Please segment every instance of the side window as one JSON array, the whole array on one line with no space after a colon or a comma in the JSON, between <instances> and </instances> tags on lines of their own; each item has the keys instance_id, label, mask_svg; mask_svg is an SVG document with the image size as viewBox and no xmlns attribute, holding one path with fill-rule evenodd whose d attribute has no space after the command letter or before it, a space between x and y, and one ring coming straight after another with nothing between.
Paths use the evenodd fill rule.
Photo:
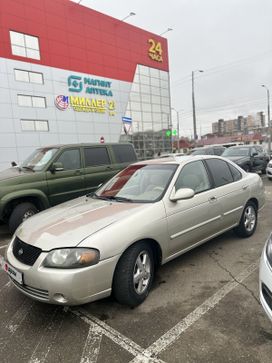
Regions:
<instances>
[{"instance_id":1,"label":"side window","mask_svg":"<svg viewBox=\"0 0 272 363\"><path fill-rule=\"evenodd\" d=\"M206 162L213 177L215 185L215 187L219 187L226 184L233 182L233 178L229 166L228 168L228 163L222 160L216 159L207 159Z\"/></svg>"},{"instance_id":2,"label":"side window","mask_svg":"<svg viewBox=\"0 0 272 363\"><path fill-rule=\"evenodd\" d=\"M237 168L230 164L228 164L231 171L231 173L233 177L234 181L237 181L241 179L242 178L242 174L241 173Z\"/></svg>"},{"instance_id":3,"label":"side window","mask_svg":"<svg viewBox=\"0 0 272 363\"><path fill-rule=\"evenodd\" d=\"M259 154L258 150L254 147L251 149L250 155L253 156L255 154Z\"/></svg>"},{"instance_id":4,"label":"side window","mask_svg":"<svg viewBox=\"0 0 272 363\"><path fill-rule=\"evenodd\" d=\"M137 159L133 148L131 145L124 145L120 144L118 145L112 145L112 147L117 163L129 162L133 162L138 160Z\"/></svg>"},{"instance_id":5,"label":"side window","mask_svg":"<svg viewBox=\"0 0 272 363\"><path fill-rule=\"evenodd\" d=\"M194 189L195 193L199 193L209 189L211 187L208 175L205 167L202 161L196 161L185 165L182 169L179 175L175 185L175 189L177 190L181 188L189 188Z\"/></svg>"},{"instance_id":6,"label":"side window","mask_svg":"<svg viewBox=\"0 0 272 363\"><path fill-rule=\"evenodd\" d=\"M79 149L70 149L72 150L68 150L64 151L56 161L57 162L61 162L63 165L64 170L71 170L80 169L81 167L80 157L80 153Z\"/></svg>"},{"instance_id":7,"label":"side window","mask_svg":"<svg viewBox=\"0 0 272 363\"><path fill-rule=\"evenodd\" d=\"M106 147L86 147L88 148L84 148L85 166L87 167L94 166L107 165L111 164L107 149Z\"/></svg>"}]
</instances>

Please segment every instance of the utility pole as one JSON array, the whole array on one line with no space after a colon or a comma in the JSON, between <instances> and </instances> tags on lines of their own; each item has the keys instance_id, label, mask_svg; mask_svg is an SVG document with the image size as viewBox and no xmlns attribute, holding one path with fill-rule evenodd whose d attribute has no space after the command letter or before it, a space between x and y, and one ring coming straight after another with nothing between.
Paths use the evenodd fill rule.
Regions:
<instances>
[{"instance_id":1,"label":"utility pole","mask_svg":"<svg viewBox=\"0 0 272 363\"><path fill-rule=\"evenodd\" d=\"M270 92L267 86L265 85L260 85L265 88L267 93L267 108L268 124L268 148L269 158L271 154L271 128L270 111Z\"/></svg>"},{"instance_id":2,"label":"utility pole","mask_svg":"<svg viewBox=\"0 0 272 363\"><path fill-rule=\"evenodd\" d=\"M197 139L197 134L196 121L196 117L195 100L194 83L194 73L197 72L205 72L202 70L198 70L196 71L192 71L192 100L193 116L193 122L194 138L195 143Z\"/></svg>"}]
</instances>

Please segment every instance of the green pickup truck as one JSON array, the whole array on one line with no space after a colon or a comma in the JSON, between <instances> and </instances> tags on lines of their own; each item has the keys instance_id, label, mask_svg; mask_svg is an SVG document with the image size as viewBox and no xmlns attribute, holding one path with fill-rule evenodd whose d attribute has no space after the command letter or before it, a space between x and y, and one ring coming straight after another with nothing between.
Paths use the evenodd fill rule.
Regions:
<instances>
[{"instance_id":1,"label":"green pickup truck","mask_svg":"<svg viewBox=\"0 0 272 363\"><path fill-rule=\"evenodd\" d=\"M40 211L79 196L95 191L99 185L107 180L131 163L137 161L137 157L134 149L131 144L73 144L69 145L60 145L37 148L20 166L16 166L0 172L0 221L9 224L10 233L13 233L22 221Z\"/></svg>"}]
</instances>

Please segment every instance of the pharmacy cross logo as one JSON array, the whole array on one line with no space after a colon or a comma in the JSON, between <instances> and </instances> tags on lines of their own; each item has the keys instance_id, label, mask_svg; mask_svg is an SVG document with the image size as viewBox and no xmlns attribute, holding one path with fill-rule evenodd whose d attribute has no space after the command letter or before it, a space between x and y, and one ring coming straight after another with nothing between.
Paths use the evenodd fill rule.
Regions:
<instances>
[{"instance_id":1,"label":"pharmacy cross logo","mask_svg":"<svg viewBox=\"0 0 272 363\"><path fill-rule=\"evenodd\" d=\"M81 92L83 89L82 77L73 75L72 75L68 77L68 80L69 92Z\"/></svg>"},{"instance_id":2,"label":"pharmacy cross logo","mask_svg":"<svg viewBox=\"0 0 272 363\"><path fill-rule=\"evenodd\" d=\"M56 97L55 102L56 107L60 110L63 111L67 109L69 105L69 98L68 96L60 95Z\"/></svg>"}]
</instances>

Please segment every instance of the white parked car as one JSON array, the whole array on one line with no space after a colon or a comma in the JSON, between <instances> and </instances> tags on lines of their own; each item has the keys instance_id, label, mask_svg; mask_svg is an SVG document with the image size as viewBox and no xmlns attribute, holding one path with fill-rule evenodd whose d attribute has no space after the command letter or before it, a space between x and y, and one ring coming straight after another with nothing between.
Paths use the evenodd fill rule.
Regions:
<instances>
[{"instance_id":1,"label":"white parked car","mask_svg":"<svg viewBox=\"0 0 272 363\"><path fill-rule=\"evenodd\" d=\"M272 160L270 160L267 165L266 170L266 174L268 178L268 179L272 181Z\"/></svg>"},{"instance_id":2,"label":"white parked car","mask_svg":"<svg viewBox=\"0 0 272 363\"><path fill-rule=\"evenodd\" d=\"M271 233L264 247L260 261L259 280L260 300L263 307L267 315L272 322L272 233Z\"/></svg>"},{"instance_id":3,"label":"white parked car","mask_svg":"<svg viewBox=\"0 0 272 363\"><path fill-rule=\"evenodd\" d=\"M247 173L232 162L220 157L207 156L186 156L145 161L133 164L122 171L101 187L97 192L57 206L34 216L24 222L17 230L7 250L5 259L2 264L15 286L23 293L37 300L50 303L72 305L87 303L113 294L120 303L135 306L143 302L151 289L155 268L232 228L240 237L250 237L254 232L257 225L258 210L264 206L264 188L260 175Z\"/></svg>"}]
</instances>

